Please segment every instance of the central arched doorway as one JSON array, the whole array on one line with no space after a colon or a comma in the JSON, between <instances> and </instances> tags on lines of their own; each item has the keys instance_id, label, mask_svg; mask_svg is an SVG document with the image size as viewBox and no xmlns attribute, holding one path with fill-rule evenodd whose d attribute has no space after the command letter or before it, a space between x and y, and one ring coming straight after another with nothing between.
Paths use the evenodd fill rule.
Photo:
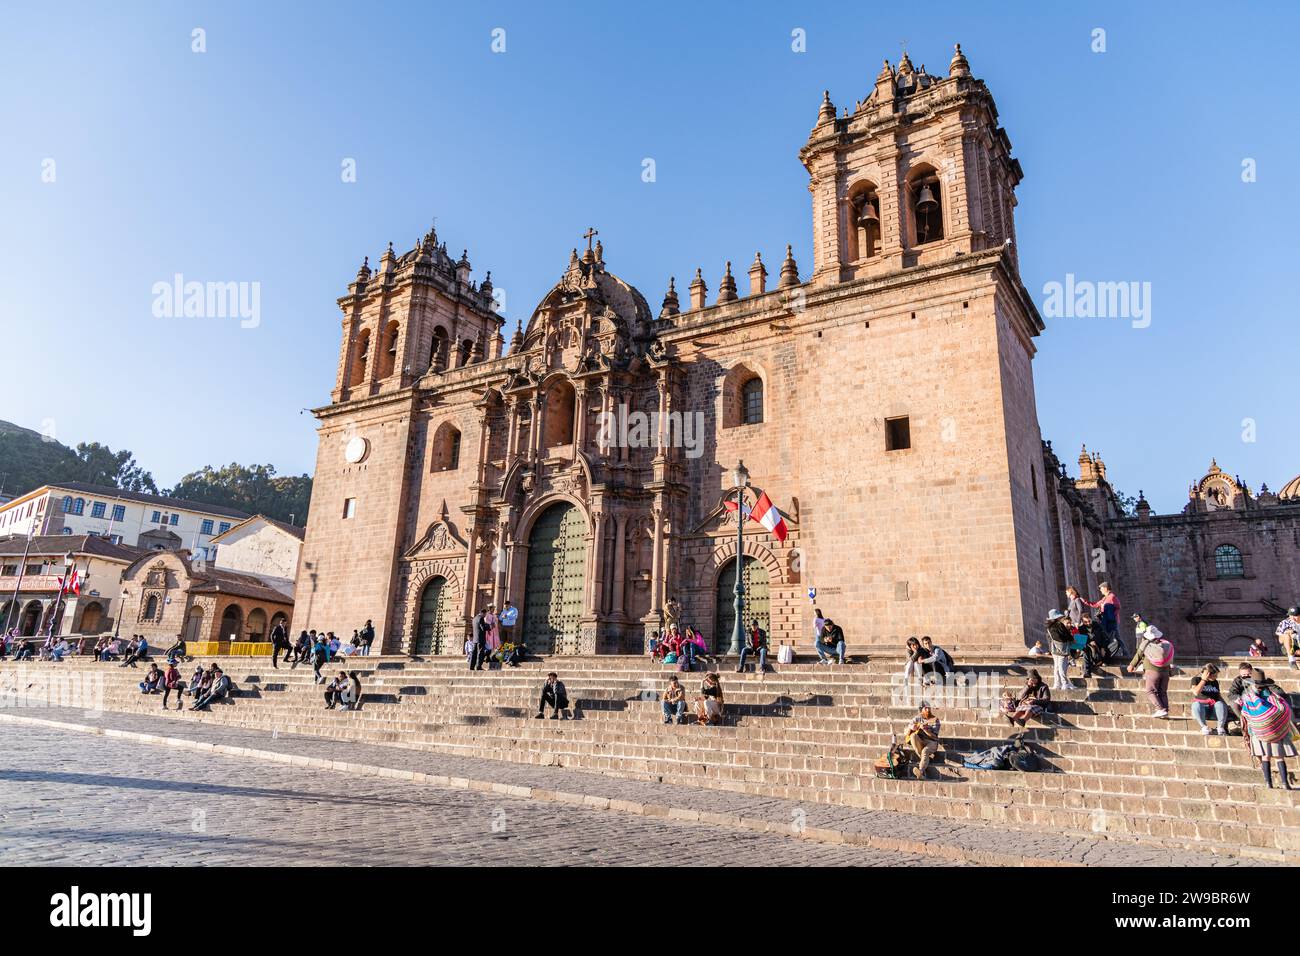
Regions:
<instances>
[{"instance_id":1,"label":"central arched doorway","mask_svg":"<svg viewBox=\"0 0 1300 956\"><path fill-rule=\"evenodd\" d=\"M770 634L770 622L769 573L755 557L745 555L743 565L744 606L742 623L747 633L751 621L758 620L762 628ZM736 580L736 562L734 558L724 565L718 577L716 587L716 606L714 636L714 648L716 653L725 653L730 645L735 622L734 591Z\"/></svg>"},{"instance_id":2,"label":"central arched doorway","mask_svg":"<svg viewBox=\"0 0 1300 956\"><path fill-rule=\"evenodd\" d=\"M533 653L577 654L580 648L580 625L585 587L588 525L579 509L570 504L558 503L550 506L539 517L530 532L525 591L524 638Z\"/></svg>"},{"instance_id":3,"label":"central arched doorway","mask_svg":"<svg viewBox=\"0 0 1300 956\"><path fill-rule=\"evenodd\" d=\"M451 600L451 589L445 577L438 575L428 579L421 592L415 643L412 652L417 655L435 655L447 652L453 643L450 638L448 625L452 617Z\"/></svg>"},{"instance_id":4,"label":"central arched doorway","mask_svg":"<svg viewBox=\"0 0 1300 956\"><path fill-rule=\"evenodd\" d=\"M80 632L84 634L97 634L102 626L104 618L103 607L99 602L91 602L82 612Z\"/></svg>"},{"instance_id":5,"label":"central arched doorway","mask_svg":"<svg viewBox=\"0 0 1300 956\"><path fill-rule=\"evenodd\" d=\"M243 618L242 610L236 603L227 606L222 615L218 640L225 641L234 641L239 640Z\"/></svg>"},{"instance_id":6,"label":"central arched doorway","mask_svg":"<svg viewBox=\"0 0 1300 956\"><path fill-rule=\"evenodd\" d=\"M32 600L25 608L19 625L20 635L25 637L36 635L42 617L43 609L40 601Z\"/></svg>"}]
</instances>

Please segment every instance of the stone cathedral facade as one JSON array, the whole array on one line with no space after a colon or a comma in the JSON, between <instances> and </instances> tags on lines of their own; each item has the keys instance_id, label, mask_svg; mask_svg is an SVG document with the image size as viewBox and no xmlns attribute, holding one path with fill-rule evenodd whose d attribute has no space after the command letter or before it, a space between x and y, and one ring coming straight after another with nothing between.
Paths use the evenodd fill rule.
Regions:
<instances>
[{"instance_id":1,"label":"stone cathedral facade","mask_svg":"<svg viewBox=\"0 0 1300 956\"><path fill-rule=\"evenodd\" d=\"M865 97L839 113L827 94L799 158L809 174L814 262L802 269L786 247L771 276L763 258L719 269L716 292L700 269L680 296L672 279L657 309L617 275L594 231L569 255L556 284L505 345L505 320L494 309L491 274L475 283L467 254L455 260L432 230L404 254L389 248L372 271L367 260L342 298L341 348L330 404L317 410L320 444L293 626L339 631L373 620L386 652L461 654L469 617L488 604L515 603L531 650L542 653L640 653L671 607L722 650L731 634L734 577L743 575L749 611L779 643L809 642L812 587L817 605L844 625L853 646L897 646L907 634L928 633L958 646L1020 650L1033 641L1083 545L1113 547L1105 517L1107 485L1092 502L1064 476L1039 431L1031 366L1043 322L1019 275L1015 239L1015 189L1022 175L990 93L958 48L945 77L887 61ZM739 460L783 512L790 533L784 543L748 521L742 555L736 555L735 516L724 505ZM606 427L638 414L655 423L650 435ZM1070 514L1081 536L1077 547L1062 545Z\"/></svg>"}]
</instances>

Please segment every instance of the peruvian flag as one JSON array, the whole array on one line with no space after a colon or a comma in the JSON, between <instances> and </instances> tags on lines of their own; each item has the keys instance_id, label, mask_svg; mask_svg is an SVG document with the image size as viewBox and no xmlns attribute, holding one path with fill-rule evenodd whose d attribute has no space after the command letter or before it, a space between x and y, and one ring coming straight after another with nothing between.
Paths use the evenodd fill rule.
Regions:
<instances>
[{"instance_id":1,"label":"peruvian flag","mask_svg":"<svg viewBox=\"0 0 1300 956\"><path fill-rule=\"evenodd\" d=\"M788 535L788 529L780 512L771 502L765 491L761 492L750 513L750 517L760 524L780 541L784 542Z\"/></svg>"}]
</instances>

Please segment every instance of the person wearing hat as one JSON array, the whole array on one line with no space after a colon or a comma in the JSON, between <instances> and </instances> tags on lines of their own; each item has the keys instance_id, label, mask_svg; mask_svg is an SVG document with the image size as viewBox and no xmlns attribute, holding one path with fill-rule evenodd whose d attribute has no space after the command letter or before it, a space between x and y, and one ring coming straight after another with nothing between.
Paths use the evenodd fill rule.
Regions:
<instances>
[{"instance_id":1,"label":"person wearing hat","mask_svg":"<svg viewBox=\"0 0 1300 956\"><path fill-rule=\"evenodd\" d=\"M1167 718L1169 705L1168 690L1174 656L1174 648L1158 628L1145 622L1139 614L1133 614L1138 641L1138 647L1127 668L1128 673L1143 672L1146 692L1154 707L1153 718Z\"/></svg>"},{"instance_id":2,"label":"person wearing hat","mask_svg":"<svg viewBox=\"0 0 1300 956\"><path fill-rule=\"evenodd\" d=\"M941 722L933 712L928 702L922 701L915 716L905 732L904 745L911 748L920 759L916 772L917 779L924 779L929 765L933 759L940 741Z\"/></svg>"},{"instance_id":3,"label":"person wearing hat","mask_svg":"<svg viewBox=\"0 0 1300 956\"><path fill-rule=\"evenodd\" d=\"M1047 639L1054 665L1052 690L1071 690L1076 688L1069 679L1068 670L1070 655L1074 645L1073 636L1065 614L1058 609L1051 609L1046 620Z\"/></svg>"},{"instance_id":4,"label":"person wearing hat","mask_svg":"<svg viewBox=\"0 0 1300 956\"><path fill-rule=\"evenodd\" d=\"M1253 665L1245 660L1238 664L1238 674L1231 682L1227 691L1224 695L1226 705L1230 713L1229 720L1235 719L1238 725L1249 749L1249 741L1241 708L1241 700L1245 696L1248 686L1252 680Z\"/></svg>"},{"instance_id":5,"label":"person wearing hat","mask_svg":"<svg viewBox=\"0 0 1300 956\"><path fill-rule=\"evenodd\" d=\"M1287 615L1279 624L1275 633L1288 659L1292 669L1300 669L1300 612L1300 607L1292 606L1287 610Z\"/></svg>"},{"instance_id":6,"label":"person wearing hat","mask_svg":"<svg viewBox=\"0 0 1300 956\"><path fill-rule=\"evenodd\" d=\"M1288 790L1292 788L1285 760L1297 756L1293 734L1293 713L1286 693L1261 670L1255 667L1252 671L1241 706L1253 756L1259 760L1267 787L1273 789L1271 764L1276 761L1282 786Z\"/></svg>"}]
</instances>

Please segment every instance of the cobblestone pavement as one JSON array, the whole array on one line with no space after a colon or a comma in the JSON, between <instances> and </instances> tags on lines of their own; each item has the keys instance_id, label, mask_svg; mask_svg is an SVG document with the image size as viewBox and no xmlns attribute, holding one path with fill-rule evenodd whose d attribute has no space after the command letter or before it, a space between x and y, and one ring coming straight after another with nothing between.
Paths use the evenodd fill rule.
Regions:
<instances>
[{"instance_id":1,"label":"cobblestone pavement","mask_svg":"<svg viewBox=\"0 0 1300 956\"><path fill-rule=\"evenodd\" d=\"M0 774L0 857L5 865L269 865L273 864L502 865L683 865L908 866L937 864L934 858L803 840L769 833L746 833L723 827L643 817L472 791L411 784L375 777L288 766L250 758L217 756L40 727L9 727L5 734L5 765Z\"/></svg>"},{"instance_id":2,"label":"cobblestone pavement","mask_svg":"<svg viewBox=\"0 0 1300 956\"><path fill-rule=\"evenodd\" d=\"M672 807L674 812L742 815L787 833L795 824L894 845L973 862L1000 862L1006 859L1108 866L1233 866L1240 862L1232 857L1087 836L1024 830L893 812L795 801L614 777L583 771L439 754L397 747L264 732L187 719L188 714L161 716L39 708L4 712L15 715L278 753L584 795L598 799ZM58 730L57 738L74 757L48 761L43 767L85 774L85 760L107 747L132 755L127 777L161 773L160 779L192 779L175 771L179 765L200 767L214 779L244 784L251 778L274 780L282 793L308 789L308 779L340 797L354 788L399 796L398 801L431 801L449 808L466 799L465 807L513 806L521 819L563 821L568 828L576 818L615 837L626 833L635 848L619 858L591 857L590 862L652 862L636 854L650 849L639 835L647 817L613 811L590 811L553 802L517 800L486 793L478 803L472 795L351 772L294 768L253 758L203 754ZM717 835L721 846L752 847L752 835L802 849L813 841L696 824L687 826ZM864 849L844 848L843 862L917 862L912 853L883 851L854 860ZM25 737L49 740L49 730L0 722L6 740ZM9 774L0 770L0 806L23 806L8 790ZM748 849L738 860L724 852L720 862L777 862ZM331 822L320 831L327 834L346 816L331 808L319 809ZM3 816L4 847L11 847L11 814ZM798 863L802 853L782 849L780 862ZM487 846L499 849L511 840L489 833ZM393 844L391 826L376 832L383 844ZM527 859L517 848L497 862ZM486 829L480 820L466 830L467 837ZM449 834L434 830L429 839L446 840ZM589 814L604 814L599 824Z\"/></svg>"}]
</instances>

